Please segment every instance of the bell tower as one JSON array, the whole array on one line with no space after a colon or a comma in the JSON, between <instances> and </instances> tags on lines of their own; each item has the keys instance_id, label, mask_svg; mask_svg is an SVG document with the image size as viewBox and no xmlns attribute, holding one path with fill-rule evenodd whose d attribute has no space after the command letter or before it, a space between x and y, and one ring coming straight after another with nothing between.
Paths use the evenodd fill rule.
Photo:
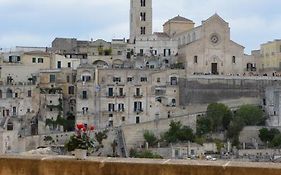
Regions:
<instances>
[{"instance_id":1,"label":"bell tower","mask_svg":"<svg viewBox=\"0 0 281 175\"><path fill-rule=\"evenodd\" d=\"M130 0L130 43L134 43L136 39L136 38L148 36L152 34L152 0Z\"/></svg>"}]
</instances>

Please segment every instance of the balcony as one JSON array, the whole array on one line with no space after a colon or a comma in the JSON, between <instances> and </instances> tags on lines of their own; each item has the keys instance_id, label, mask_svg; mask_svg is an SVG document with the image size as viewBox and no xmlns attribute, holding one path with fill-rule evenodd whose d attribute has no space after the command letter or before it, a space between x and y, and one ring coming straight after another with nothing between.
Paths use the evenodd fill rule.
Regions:
<instances>
[{"instance_id":1,"label":"balcony","mask_svg":"<svg viewBox=\"0 0 281 175\"><path fill-rule=\"evenodd\" d=\"M134 112L137 113L142 113L143 111L143 109L134 109Z\"/></svg>"},{"instance_id":2,"label":"balcony","mask_svg":"<svg viewBox=\"0 0 281 175\"><path fill-rule=\"evenodd\" d=\"M136 94L135 93L134 98L142 98L143 96L143 94Z\"/></svg>"},{"instance_id":3,"label":"balcony","mask_svg":"<svg viewBox=\"0 0 281 175\"><path fill-rule=\"evenodd\" d=\"M119 174L150 175L162 175L167 174L171 175L186 174L215 175L269 175L274 175L281 174L281 165L274 163L261 163L226 161L205 161L183 160L170 160L137 159L113 158L87 157L86 160L78 161L72 156L22 156L19 155L15 156L1 156L0 167L1 165L1 171L0 175L16 175L20 174L25 175L35 174L39 175L60 174L93 175L91 174L99 175L108 174L115 175Z\"/></svg>"},{"instance_id":4,"label":"balcony","mask_svg":"<svg viewBox=\"0 0 281 175\"><path fill-rule=\"evenodd\" d=\"M106 97L109 98L115 98L115 94L111 93L106 93Z\"/></svg>"},{"instance_id":5,"label":"balcony","mask_svg":"<svg viewBox=\"0 0 281 175\"><path fill-rule=\"evenodd\" d=\"M115 96L118 98L125 98L126 96L126 94L124 93L123 94L119 94Z\"/></svg>"}]
</instances>

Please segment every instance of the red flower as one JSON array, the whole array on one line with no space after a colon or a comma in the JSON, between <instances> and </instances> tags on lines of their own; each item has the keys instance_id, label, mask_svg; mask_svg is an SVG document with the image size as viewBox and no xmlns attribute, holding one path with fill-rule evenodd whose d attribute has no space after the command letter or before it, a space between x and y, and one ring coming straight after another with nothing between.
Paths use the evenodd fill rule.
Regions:
<instances>
[{"instance_id":1,"label":"red flower","mask_svg":"<svg viewBox=\"0 0 281 175\"><path fill-rule=\"evenodd\" d=\"M79 123L75 126L79 129L77 130L82 130L80 129L84 128L84 124L83 123Z\"/></svg>"},{"instance_id":2,"label":"red flower","mask_svg":"<svg viewBox=\"0 0 281 175\"><path fill-rule=\"evenodd\" d=\"M87 131L87 128L85 127L83 127L82 131L85 132Z\"/></svg>"},{"instance_id":3,"label":"red flower","mask_svg":"<svg viewBox=\"0 0 281 175\"><path fill-rule=\"evenodd\" d=\"M95 128L93 124L90 128L90 131L93 131Z\"/></svg>"}]
</instances>

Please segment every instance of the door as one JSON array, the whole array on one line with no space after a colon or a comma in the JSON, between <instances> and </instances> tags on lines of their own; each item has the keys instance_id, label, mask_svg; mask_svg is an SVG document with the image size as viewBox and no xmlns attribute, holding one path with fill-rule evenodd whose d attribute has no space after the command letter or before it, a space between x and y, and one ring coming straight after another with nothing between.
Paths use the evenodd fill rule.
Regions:
<instances>
[{"instance_id":1,"label":"door","mask_svg":"<svg viewBox=\"0 0 281 175\"><path fill-rule=\"evenodd\" d=\"M218 73L217 63L212 63L212 66L211 73L217 75Z\"/></svg>"}]
</instances>

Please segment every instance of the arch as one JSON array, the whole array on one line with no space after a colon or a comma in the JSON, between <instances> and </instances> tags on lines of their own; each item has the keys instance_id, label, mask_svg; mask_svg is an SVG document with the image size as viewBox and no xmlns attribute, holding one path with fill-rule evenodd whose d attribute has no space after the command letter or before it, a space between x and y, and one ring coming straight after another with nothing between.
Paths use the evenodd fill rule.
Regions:
<instances>
[{"instance_id":1,"label":"arch","mask_svg":"<svg viewBox=\"0 0 281 175\"><path fill-rule=\"evenodd\" d=\"M109 66L110 65L106 62L102 60L97 60L93 62L93 66L94 64L95 66L105 68Z\"/></svg>"},{"instance_id":2,"label":"arch","mask_svg":"<svg viewBox=\"0 0 281 175\"><path fill-rule=\"evenodd\" d=\"M122 68L124 65L124 61L123 61L119 59L115 59L112 63L113 68Z\"/></svg>"},{"instance_id":3,"label":"arch","mask_svg":"<svg viewBox=\"0 0 281 175\"><path fill-rule=\"evenodd\" d=\"M13 91L12 90L8 88L6 92L6 98L13 98Z\"/></svg>"},{"instance_id":4,"label":"arch","mask_svg":"<svg viewBox=\"0 0 281 175\"><path fill-rule=\"evenodd\" d=\"M171 101L171 104L174 108L176 105L176 99L173 98Z\"/></svg>"}]
</instances>

